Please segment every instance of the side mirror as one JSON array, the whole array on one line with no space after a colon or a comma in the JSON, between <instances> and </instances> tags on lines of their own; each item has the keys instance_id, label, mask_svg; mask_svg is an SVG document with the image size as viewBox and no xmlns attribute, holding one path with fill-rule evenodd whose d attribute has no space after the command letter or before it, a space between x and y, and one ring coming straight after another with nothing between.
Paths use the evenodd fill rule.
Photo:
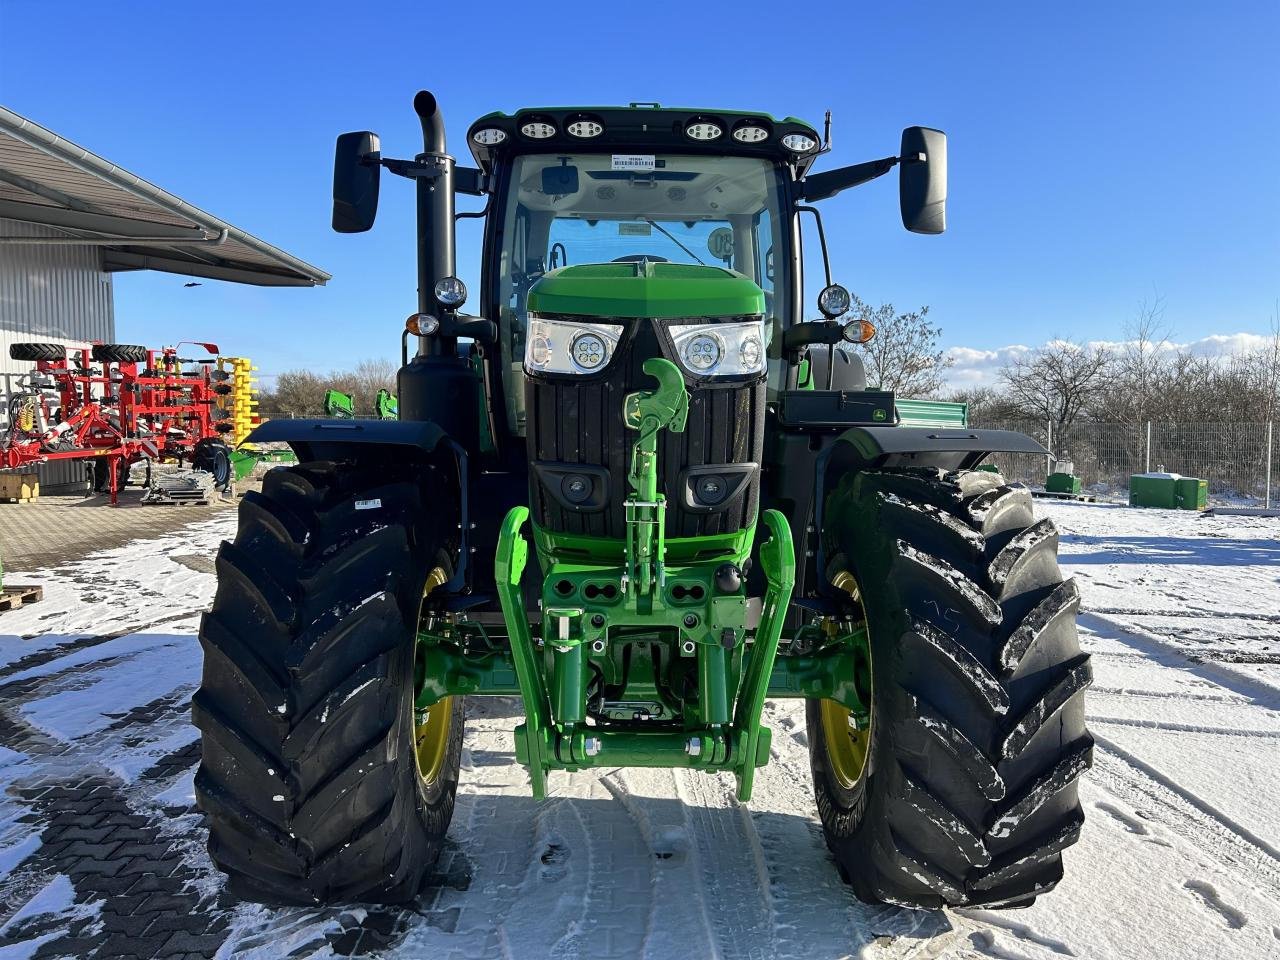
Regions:
<instances>
[{"instance_id":1,"label":"side mirror","mask_svg":"<svg viewBox=\"0 0 1280 960\"><path fill-rule=\"evenodd\" d=\"M380 155L380 140L376 134L366 131L345 133L339 136L336 143L333 185L333 206L332 225L334 230L341 233L353 233L367 231L373 226L376 215L379 195Z\"/></svg>"},{"instance_id":2,"label":"side mirror","mask_svg":"<svg viewBox=\"0 0 1280 960\"><path fill-rule=\"evenodd\" d=\"M945 133L935 129L920 127L909 127L903 130L900 153L900 208L903 225L908 231L924 234L942 234L946 227L945 211L947 192L947 143Z\"/></svg>"}]
</instances>

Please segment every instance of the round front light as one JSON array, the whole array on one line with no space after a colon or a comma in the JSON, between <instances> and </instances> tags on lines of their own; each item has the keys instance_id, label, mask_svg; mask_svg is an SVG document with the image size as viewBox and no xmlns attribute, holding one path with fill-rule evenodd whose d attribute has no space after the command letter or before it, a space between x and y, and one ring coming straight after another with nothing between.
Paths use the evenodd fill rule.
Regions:
<instances>
[{"instance_id":1,"label":"round front light","mask_svg":"<svg viewBox=\"0 0 1280 960\"><path fill-rule=\"evenodd\" d=\"M446 277L436 282L433 289L435 299L445 307L455 308L462 305L467 297L467 291L463 282L455 277Z\"/></svg>"},{"instance_id":2,"label":"round front light","mask_svg":"<svg viewBox=\"0 0 1280 960\"><path fill-rule=\"evenodd\" d=\"M753 370L759 367L762 356L762 347L759 338L754 335L748 335L742 342L740 346L740 355L741 365L747 370Z\"/></svg>"},{"instance_id":3,"label":"round front light","mask_svg":"<svg viewBox=\"0 0 1280 960\"><path fill-rule=\"evenodd\" d=\"M532 139L546 139L555 135L556 129L554 125L548 122L542 121L528 121L521 125L520 130L523 135Z\"/></svg>"},{"instance_id":4,"label":"round front light","mask_svg":"<svg viewBox=\"0 0 1280 960\"><path fill-rule=\"evenodd\" d=\"M847 289L838 284L832 284L821 291L818 298L818 306L821 313L828 318L833 318L844 314L849 310L851 303L851 297Z\"/></svg>"},{"instance_id":5,"label":"round front light","mask_svg":"<svg viewBox=\"0 0 1280 960\"><path fill-rule=\"evenodd\" d=\"M540 366L546 365L552 357L552 345L550 339L543 335L537 335L529 343L528 355L531 363Z\"/></svg>"},{"instance_id":6,"label":"round front light","mask_svg":"<svg viewBox=\"0 0 1280 960\"><path fill-rule=\"evenodd\" d=\"M722 356L722 349L717 338L708 334L700 334L690 339L685 348L685 360L690 368L699 372L705 372L709 371L719 364Z\"/></svg>"},{"instance_id":7,"label":"round front light","mask_svg":"<svg viewBox=\"0 0 1280 960\"><path fill-rule=\"evenodd\" d=\"M787 149L796 153L806 153L814 150L817 146L816 138L803 134L792 133L782 138L782 145Z\"/></svg>"},{"instance_id":8,"label":"round front light","mask_svg":"<svg viewBox=\"0 0 1280 960\"><path fill-rule=\"evenodd\" d=\"M574 362L580 367L586 370L593 370L600 367L608 358L608 348L603 338L595 333L584 332L576 335L571 342L570 351Z\"/></svg>"},{"instance_id":9,"label":"round front light","mask_svg":"<svg viewBox=\"0 0 1280 960\"><path fill-rule=\"evenodd\" d=\"M473 141L481 145L488 146L493 146L501 143L507 139L507 135L505 131L497 128L484 128L476 131L472 134Z\"/></svg>"}]
</instances>

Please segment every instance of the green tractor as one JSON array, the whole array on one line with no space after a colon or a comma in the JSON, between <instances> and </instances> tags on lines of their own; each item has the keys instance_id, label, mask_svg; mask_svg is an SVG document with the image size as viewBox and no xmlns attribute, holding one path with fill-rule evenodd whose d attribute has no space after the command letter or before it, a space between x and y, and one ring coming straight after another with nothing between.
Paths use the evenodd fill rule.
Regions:
<instances>
[{"instance_id":1,"label":"green tractor","mask_svg":"<svg viewBox=\"0 0 1280 960\"><path fill-rule=\"evenodd\" d=\"M761 711L766 698L804 698L817 811L838 871L861 899L919 907L1024 905L1055 885L1083 822L1075 782L1092 760L1080 694L1092 675L1076 634L1077 589L1059 573L1053 524L1033 517L1029 491L977 466L992 452L1046 453L1017 433L899 425L891 393L868 388L860 361L843 346L875 335L827 272L815 320L804 319L800 215L811 215L826 260L817 202L899 167L902 222L915 233L943 232L947 149L941 131L908 127L897 155L814 174L827 139L801 121L733 111L630 107L533 109L481 117L467 132L475 167L455 166L434 96L415 96L425 147L412 161L384 157L373 133L342 134L336 146L333 225L341 233L373 226L382 168L416 182L419 300L403 331L398 420L271 420L250 439L291 444L300 465L273 471L241 503L237 537L218 552L218 592L200 630L206 665L193 708L204 751L195 789L209 826L209 851L237 896L269 902L405 902L419 895L448 830L458 782L466 697L520 696L525 710L512 744L538 800L555 793L556 776L594 767L666 767L732 775L743 803L772 751ZM467 315L454 257L455 195L484 197L483 275L478 315Z\"/></svg>"}]
</instances>

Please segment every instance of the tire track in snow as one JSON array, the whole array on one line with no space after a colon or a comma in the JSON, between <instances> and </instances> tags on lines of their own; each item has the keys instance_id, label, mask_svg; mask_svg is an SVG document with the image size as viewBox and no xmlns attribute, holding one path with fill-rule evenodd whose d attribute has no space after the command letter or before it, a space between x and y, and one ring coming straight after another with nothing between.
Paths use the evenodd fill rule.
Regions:
<instances>
[{"instance_id":1,"label":"tire track in snow","mask_svg":"<svg viewBox=\"0 0 1280 960\"><path fill-rule=\"evenodd\" d=\"M1189 880L1184 883L1184 888L1193 893L1203 905L1219 915L1230 929L1242 929L1247 923L1247 917L1239 910L1225 902L1215 887L1209 883L1199 880Z\"/></svg>"},{"instance_id":2,"label":"tire track in snow","mask_svg":"<svg viewBox=\"0 0 1280 960\"><path fill-rule=\"evenodd\" d=\"M1265 709L1280 710L1280 690L1268 683L1210 661L1193 659L1189 650L1138 626L1102 616L1091 611L1083 611L1079 618L1080 625L1090 630L1099 637L1121 643L1144 655L1146 660L1158 666L1187 672L1247 699Z\"/></svg>"},{"instance_id":3,"label":"tire track in snow","mask_svg":"<svg viewBox=\"0 0 1280 960\"><path fill-rule=\"evenodd\" d=\"M699 772L690 773L678 768L673 771L677 794L684 805L706 886L719 892L710 915L721 950L726 957L754 960L776 960L778 953L775 935L776 919L766 870L762 876L763 856L758 835L744 821L742 815L729 807L739 805L728 797L728 790L718 776Z\"/></svg>"},{"instance_id":4,"label":"tire track in snow","mask_svg":"<svg viewBox=\"0 0 1280 960\"><path fill-rule=\"evenodd\" d=\"M1237 868L1253 875L1275 897L1280 898L1280 857L1273 846L1239 825L1234 820L1122 748L1095 732L1095 763L1092 779L1136 809L1155 805L1162 815L1159 821L1192 845Z\"/></svg>"},{"instance_id":5,"label":"tire track in snow","mask_svg":"<svg viewBox=\"0 0 1280 960\"><path fill-rule=\"evenodd\" d=\"M673 951L712 960L722 960L709 912L705 885L701 881L684 812L675 810L675 801L668 798L659 799L635 793L632 778L667 780L657 786L669 795L675 792L674 771L665 771L665 777L656 776L653 772L619 768L601 778L601 784L628 812L644 837L655 860L652 876L652 890L645 945L645 957L655 960L671 955ZM680 931L672 943L669 935L671 931Z\"/></svg>"}]
</instances>

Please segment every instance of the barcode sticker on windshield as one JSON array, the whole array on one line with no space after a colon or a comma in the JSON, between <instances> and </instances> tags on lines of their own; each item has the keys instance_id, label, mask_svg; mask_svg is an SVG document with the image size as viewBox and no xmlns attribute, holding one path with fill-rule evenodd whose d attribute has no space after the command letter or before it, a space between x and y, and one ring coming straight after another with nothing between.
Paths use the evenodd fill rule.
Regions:
<instances>
[{"instance_id":1,"label":"barcode sticker on windshield","mask_svg":"<svg viewBox=\"0 0 1280 960\"><path fill-rule=\"evenodd\" d=\"M356 500L354 506L356 510L361 510L380 509L382 505L380 498L365 500Z\"/></svg>"},{"instance_id":2,"label":"barcode sticker on windshield","mask_svg":"<svg viewBox=\"0 0 1280 960\"><path fill-rule=\"evenodd\" d=\"M612 155L612 171L652 171L656 169L656 157L652 155Z\"/></svg>"},{"instance_id":3,"label":"barcode sticker on windshield","mask_svg":"<svg viewBox=\"0 0 1280 960\"><path fill-rule=\"evenodd\" d=\"M652 236L652 228L650 224L646 223L638 223L620 222L618 225L618 233L622 236Z\"/></svg>"}]
</instances>

